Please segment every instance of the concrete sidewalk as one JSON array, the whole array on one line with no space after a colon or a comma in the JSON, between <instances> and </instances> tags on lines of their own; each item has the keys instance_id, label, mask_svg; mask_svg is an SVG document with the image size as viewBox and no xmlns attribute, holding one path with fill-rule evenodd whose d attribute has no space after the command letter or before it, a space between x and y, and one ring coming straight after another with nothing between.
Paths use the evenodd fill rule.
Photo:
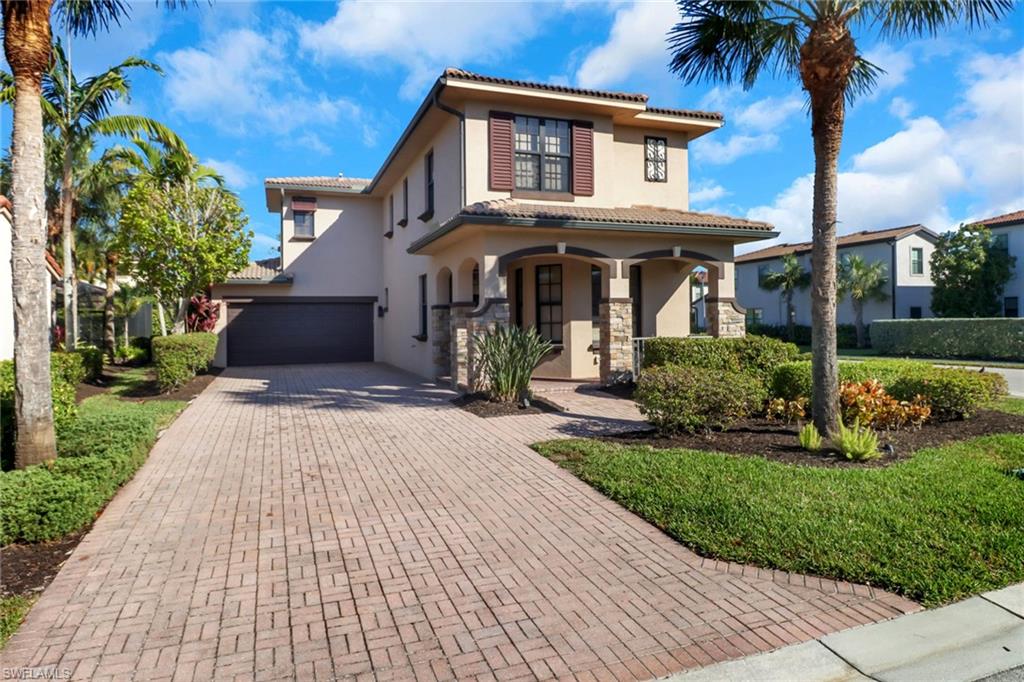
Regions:
<instances>
[{"instance_id":1,"label":"concrete sidewalk","mask_svg":"<svg viewBox=\"0 0 1024 682\"><path fill-rule=\"evenodd\" d=\"M930 682L936 680L963 682L979 680L1006 681L1024 679L1024 587L1022 583L944 607L900 617L889 621L858 627L772 652L727 662L665 678L674 682L777 681L794 682L853 682L873 679L896 682Z\"/></svg>"}]
</instances>

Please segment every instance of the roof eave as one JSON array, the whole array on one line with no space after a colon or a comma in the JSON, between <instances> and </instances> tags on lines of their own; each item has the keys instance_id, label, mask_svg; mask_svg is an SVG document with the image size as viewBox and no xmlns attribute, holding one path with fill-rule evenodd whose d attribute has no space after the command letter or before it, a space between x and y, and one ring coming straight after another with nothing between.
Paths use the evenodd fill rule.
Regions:
<instances>
[{"instance_id":1,"label":"roof eave","mask_svg":"<svg viewBox=\"0 0 1024 682\"><path fill-rule=\"evenodd\" d=\"M412 243L406 251L411 254L417 254L424 248L453 231L463 224L498 225L518 227L551 228L627 232L734 237L757 240L774 238L780 234L776 231L747 228L692 226L574 220L531 218L520 218L495 216L458 215L445 223L439 228Z\"/></svg>"},{"instance_id":2,"label":"roof eave","mask_svg":"<svg viewBox=\"0 0 1024 682\"><path fill-rule=\"evenodd\" d=\"M229 278L220 284L224 285L260 285L283 284L292 284L294 277L290 274L281 274L271 278L252 279L244 278Z\"/></svg>"}]
</instances>

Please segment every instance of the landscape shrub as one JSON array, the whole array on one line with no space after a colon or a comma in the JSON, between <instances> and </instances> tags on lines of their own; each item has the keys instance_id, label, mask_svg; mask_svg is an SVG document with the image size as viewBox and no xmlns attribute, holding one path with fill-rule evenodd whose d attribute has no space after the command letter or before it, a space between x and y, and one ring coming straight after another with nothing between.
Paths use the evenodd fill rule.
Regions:
<instances>
[{"instance_id":1,"label":"landscape shrub","mask_svg":"<svg viewBox=\"0 0 1024 682\"><path fill-rule=\"evenodd\" d=\"M872 360L861 362L839 362L839 382L859 383L874 379L878 381L890 396L899 401L913 402L919 394L931 408L931 418L945 420L967 417L979 408L1007 392L1005 379L999 374L955 368L937 368L925 362L905 360ZM770 384L770 397L791 401L803 397L813 400L812 392L811 363L799 361L779 365L773 372Z\"/></svg>"},{"instance_id":2,"label":"landscape shrub","mask_svg":"<svg viewBox=\"0 0 1024 682\"><path fill-rule=\"evenodd\" d=\"M898 430L908 426L918 428L930 417L931 409L927 401L920 395L915 394L911 400L898 400L887 393L881 382L875 379L859 382L845 382L841 384L839 395L842 420L847 423L857 423L877 429L890 430Z\"/></svg>"},{"instance_id":3,"label":"landscape shrub","mask_svg":"<svg viewBox=\"0 0 1024 682\"><path fill-rule=\"evenodd\" d=\"M764 336L749 335L735 338L684 338L660 337L646 341L644 349L644 367L655 367L669 364L730 372L742 372L753 375L767 388L773 369L779 364L795 360L800 352L795 345Z\"/></svg>"},{"instance_id":4,"label":"landscape shrub","mask_svg":"<svg viewBox=\"0 0 1024 682\"><path fill-rule=\"evenodd\" d=\"M634 397L641 413L659 430L666 432L709 430L716 429L726 430L736 422L759 410L765 401L765 392L761 383L755 376L746 373L667 364L645 370L639 379Z\"/></svg>"},{"instance_id":5,"label":"landscape shrub","mask_svg":"<svg viewBox=\"0 0 1024 682\"><path fill-rule=\"evenodd\" d=\"M51 355L51 389L55 426L59 429L74 421L76 413L76 387L85 378L86 374L82 356L76 353L54 352ZM13 467L16 432L14 395L15 383L13 360L0 361L0 458L0 468L7 470Z\"/></svg>"},{"instance_id":6,"label":"landscape shrub","mask_svg":"<svg viewBox=\"0 0 1024 682\"><path fill-rule=\"evenodd\" d=\"M85 401L77 419L57 431L58 456L56 460L24 469L0 473L0 545L12 542L35 542L55 539L77 530L89 523L115 493L139 469L156 437L158 425L181 407L181 403L174 401L127 402L107 395Z\"/></svg>"},{"instance_id":7,"label":"landscape shrub","mask_svg":"<svg viewBox=\"0 0 1024 682\"><path fill-rule=\"evenodd\" d=\"M534 327L524 329L517 326L498 326L493 329L476 335L475 341L479 354L483 378L490 400L502 402L515 402L528 398L532 374L540 362L551 350L552 344L541 337Z\"/></svg>"},{"instance_id":8,"label":"landscape shrub","mask_svg":"<svg viewBox=\"0 0 1024 682\"><path fill-rule=\"evenodd\" d=\"M206 372L215 355L218 338L216 334L205 332L191 333L154 338L152 342L153 357L156 379L162 391L171 391L186 384L199 373Z\"/></svg>"},{"instance_id":9,"label":"landscape shrub","mask_svg":"<svg viewBox=\"0 0 1024 682\"><path fill-rule=\"evenodd\" d=\"M802 449L809 452L819 452L823 444L823 439L813 423L808 423L802 427L798 434L798 441Z\"/></svg>"},{"instance_id":10,"label":"landscape shrub","mask_svg":"<svg viewBox=\"0 0 1024 682\"><path fill-rule=\"evenodd\" d=\"M927 357L1003 360L1024 360L1024 318L981 318L967 319L945 318L931 318L912 320L879 320L873 323L873 347L883 354Z\"/></svg>"},{"instance_id":11,"label":"landscape shrub","mask_svg":"<svg viewBox=\"0 0 1024 682\"><path fill-rule=\"evenodd\" d=\"M807 415L808 399L804 397L799 397L794 400L788 400L781 398L774 398L769 401L766 407L765 416L770 419L777 419L784 420L787 424L804 419Z\"/></svg>"},{"instance_id":12,"label":"landscape shrub","mask_svg":"<svg viewBox=\"0 0 1024 682\"><path fill-rule=\"evenodd\" d=\"M840 422L837 432L831 435L831 440L838 451L849 460L856 461L872 460L880 457L877 434L868 426L862 426L859 422L855 421L852 426L847 426Z\"/></svg>"},{"instance_id":13,"label":"landscape shrub","mask_svg":"<svg viewBox=\"0 0 1024 682\"><path fill-rule=\"evenodd\" d=\"M72 353L81 357L84 374L82 381L92 381L97 379L102 375L104 360L104 354L103 350L91 345L84 344L77 347Z\"/></svg>"},{"instance_id":14,"label":"landscape shrub","mask_svg":"<svg viewBox=\"0 0 1024 682\"><path fill-rule=\"evenodd\" d=\"M840 324L836 326L838 349L857 348L856 329L854 324ZM762 335L778 339L787 340L787 330L786 325L777 325L755 324L747 328L748 334ZM811 327L804 325L796 325L794 331L795 338L791 341L801 346L810 346L812 341ZM865 332L870 347L870 325L866 325Z\"/></svg>"}]
</instances>

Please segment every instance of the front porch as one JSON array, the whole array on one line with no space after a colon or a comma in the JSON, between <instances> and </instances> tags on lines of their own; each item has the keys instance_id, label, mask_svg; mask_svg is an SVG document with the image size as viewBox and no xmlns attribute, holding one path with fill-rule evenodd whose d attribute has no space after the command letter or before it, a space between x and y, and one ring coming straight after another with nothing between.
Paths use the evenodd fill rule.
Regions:
<instances>
[{"instance_id":1,"label":"front porch","mask_svg":"<svg viewBox=\"0 0 1024 682\"><path fill-rule=\"evenodd\" d=\"M558 241L566 235L550 235L528 234L484 233L433 256L435 267L431 333L436 376L448 376L454 386L474 390L479 380L473 337L499 324L536 328L555 348L536 370L535 379L611 383L631 380L634 373L633 339L657 336L687 336L691 334L691 274L702 269L708 273L705 299L708 333L714 336L741 336L744 332L744 315L733 299L732 243L696 240L681 246L678 239L573 235L573 241Z\"/></svg>"}]
</instances>

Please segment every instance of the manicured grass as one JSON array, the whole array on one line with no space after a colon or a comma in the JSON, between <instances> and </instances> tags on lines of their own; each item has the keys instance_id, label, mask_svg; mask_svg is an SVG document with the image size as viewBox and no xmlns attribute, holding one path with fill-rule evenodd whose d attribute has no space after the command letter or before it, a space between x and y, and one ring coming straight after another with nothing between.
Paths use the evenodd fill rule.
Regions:
<instances>
[{"instance_id":1,"label":"manicured grass","mask_svg":"<svg viewBox=\"0 0 1024 682\"><path fill-rule=\"evenodd\" d=\"M110 393L119 396L138 390L154 380L154 378L151 365L136 367L130 367L116 373L110 387Z\"/></svg>"},{"instance_id":2,"label":"manicured grass","mask_svg":"<svg viewBox=\"0 0 1024 682\"><path fill-rule=\"evenodd\" d=\"M1024 481L1007 474L1010 469L1024 467L1024 435L997 435L919 452L911 460L884 468L817 468L782 464L765 459L686 450L656 450L642 446L624 446L593 440L560 440L537 444L533 447L614 500L666 531L671 536L705 556L880 586L931 606L1024 580Z\"/></svg>"},{"instance_id":3,"label":"manicured grass","mask_svg":"<svg viewBox=\"0 0 1024 682\"><path fill-rule=\"evenodd\" d=\"M875 349L869 348L862 349L852 348L838 349L838 356L840 360L854 360L866 358L909 360L916 360L933 364L956 366L981 366L1024 369L1024 363L1000 360L970 360L946 358L927 358L899 356L888 356L880 355ZM811 346L799 346L801 352L811 352Z\"/></svg>"},{"instance_id":4,"label":"manicured grass","mask_svg":"<svg viewBox=\"0 0 1024 682\"><path fill-rule=\"evenodd\" d=\"M1024 398L1012 397L1004 397L991 405L991 408L999 411L1006 412L1011 414L1024 415Z\"/></svg>"},{"instance_id":5,"label":"manicured grass","mask_svg":"<svg viewBox=\"0 0 1024 682\"><path fill-rule=\"evenodd\" d=\"M0 598L0 647L1 649L17 630L24 619L35 598L18 596Z\"/></svg>"}]
</instances>

